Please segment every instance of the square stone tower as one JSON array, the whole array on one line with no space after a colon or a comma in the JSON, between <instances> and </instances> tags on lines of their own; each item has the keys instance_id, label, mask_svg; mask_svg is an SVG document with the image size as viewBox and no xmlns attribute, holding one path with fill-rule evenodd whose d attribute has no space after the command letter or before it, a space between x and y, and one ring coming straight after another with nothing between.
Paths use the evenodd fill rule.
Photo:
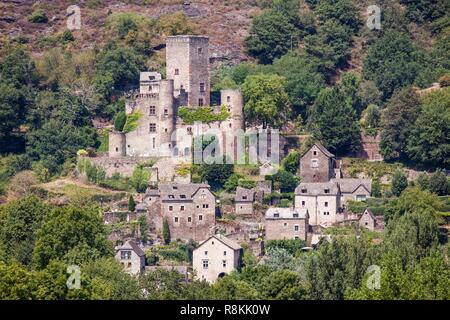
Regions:
<instances>
[{"instance_id":1,"label":"square stone tower","mask_svg":"<svg viewBox=\"0 0 450 320\"><path fill-rule=\"evenodd\" d=\"M178 105L186 105L191 107L206 106L210 106L210 90L209 67L209 38L204 36L181 35L177 36L171 36L166 39L166 51L167 79L174 80L174 96L178 101Z\"/></svg>"}]
</instances>

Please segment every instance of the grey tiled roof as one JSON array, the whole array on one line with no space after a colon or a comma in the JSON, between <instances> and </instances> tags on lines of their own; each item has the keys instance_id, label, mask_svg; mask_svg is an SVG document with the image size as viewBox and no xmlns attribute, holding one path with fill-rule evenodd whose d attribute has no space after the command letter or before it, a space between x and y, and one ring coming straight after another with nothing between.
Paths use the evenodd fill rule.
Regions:
<instances>
[{"instance_id":1,"label":"grey tiled roof","mask_svg":"<svg viewBox=\"0 0 450 320\"><path fill-rule=\"evenodd\" d=\"M305 219L309 216L308 211L307 209L303 209L283 208L270 208L266 211L265 218L268 219ZM298 216L293 216L296 215Z\"/></svg>"},{"instance_id":2,"label":"grey tiled roof","mask_svg":"<svg viewBox=\"0 0 450 320\"><path fill-rule=\"evenodd\" d=\"M227 246L234 250L239 250L243 248L239 245L239 244L228 238L220 234L217 234L210 237L201 243L195 250L197 250L205 243L212 238L214 238L221 242Z\"/></svg>"},{"instance_id":3,"label":"grey tiled roof","mask_svg":"<svg viewBox=\"0 0 450 320\"><path fill-rule=\"evenodd\" d=\"M299 184L295 190L295 194L298 195L336 195L340 193L339 185L335 182L329 181L331 182L308 182L310 183L303 182ZM327 192L326 194L325 190L329 190L328 194ZM301 191L306 190L306 193Z\"/></svg>"},{"instance_id":4,"label":"grey tiled roof","mask_svg":"<svg viewBox=\"0 0 450 320\"><path fill-rule=\"evenodd\" d=\"M116 249L119 250L132 250L139 256L145 256L145 252L140 248L138 244L131 240L128 240L121 246Z\"/></svg>"},{"instance_id":5,"label":"grey tiled roof","mask_svg":"<svg viewBox=\"0 0 450 320\"><path fill-rule=\"evenodd\" d=\"M352 193L358 189L361 185L366 188L368 192L371 192L372 183L372 179L360 179L348 178L345 178L341 179L332 179L331 181L339 184L341 192L344 193Z\"/></svg>"},{"instance_id":6,"label":"grey tiled roof","mask_svg":"<svg viewBox=\"0 0 450 320\"><path fill-rule=\"evenodd\" d=\"M147 190L146 196L155 196L159 195L162 201L191 201L194 194L201 188L205 188L209 189L211 187L207 184L180 184L171 183L167 184L159 184L159 190Z\"/></svg>"},{"instance_id":7,"label":"grey tiled roof","mask_svg":"<svg viewBox=\"0 0 450 320\"><path fill-rule=\"evenodd\" d=\"M254 190L252 189L248 189L240 187L237 187L236 190L235 201L238 202L253 202L254 200Z\"/></svg>"}]
</instances>

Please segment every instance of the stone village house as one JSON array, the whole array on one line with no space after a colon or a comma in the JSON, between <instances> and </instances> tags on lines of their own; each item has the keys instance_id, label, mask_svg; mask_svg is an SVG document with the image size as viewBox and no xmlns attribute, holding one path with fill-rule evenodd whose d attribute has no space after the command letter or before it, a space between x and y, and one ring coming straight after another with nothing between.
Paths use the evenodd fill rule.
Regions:
<instances>
[{"instance_id":1,"label":"stone village house","mask_svg":"<svg viewBox=\"0 0 450 320\"><path fill-rule=\"evenodd\" d=\"M266 240L298 239L306 241L309 227L309 217L307 209L279 208L269 208L266 213L265 218L265 236Z\"/></svg>"},{"instance_id":2,"label":"stone village house","mask_svg":"<svg viewBox=\"0 0 450 320\"><path fill-rule=\"evenodd\" d=\"M162 234L164 219L168 222L172 240L179 239L186 241L192 239L196 241L201 241L214 233L215 221L215 197L210 190L210 186L206 184L184 184L168 183L159 185L158 189L148 189L145 195L144 200L148 208L149 221L154 224L154 228L158 234Z\"/></svg>"},{"instance_id":3,"label":"stone village house","mask_svg":"<svg viewBox=\"0 0 450 320\"><path fill-rule=\"evenodd\" d=\"M127 272L131 274L138 274L145 270L145 253L133 240L128 240L122 245L115 248L116 253L115 257L117 261L119 261Z\"/></svg>"},{"instance_id":4,"label":"stone village house","mask_svg":"<svg viewBox=\"0 0 450 320\"><path fill-rule=\"evenodd\" d=\"M248 189L240 187L236 187L235 202L235 213L238 215L251 215L253 212L253 205L255 198L255 191L252 189Z\"/></svg>"},{"instance_id":5,"label":"stone village house","mask_svg":"<svg viewBox=\"0 0 450 320\"><path fill-rule=\"evenodd\" d=\"M201 243L193 252L193 268L197 279L201 280L205 280L210 283L215 282L220 277L235 270L239 270L241 266L242 251L242 247L238 244L222 235L218 234L209 237L209 238Z\"/></svg>"}]
</instances>

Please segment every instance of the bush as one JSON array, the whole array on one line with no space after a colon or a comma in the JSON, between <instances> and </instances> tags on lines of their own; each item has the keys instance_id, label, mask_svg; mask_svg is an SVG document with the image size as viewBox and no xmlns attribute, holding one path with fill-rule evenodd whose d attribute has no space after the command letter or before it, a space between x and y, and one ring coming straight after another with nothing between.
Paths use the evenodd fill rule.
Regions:
<instances>
[{"instance_id":1,"label":"bush","mask_svg":"<svg viewBox=\"0 0 450 320\"><path fill-rule=\"evenodd\" d=\"M125 111L121 111L117 113L114 119L114 126L115 130L119 131L123 131L125 124L127 121L127 117Z\"/></svg>"},{"instance_id":2,"label":"bush","mask_svg":"<svg viewBox=\"0 0 450 320\"><path fill-rule=\"evenodd\" d=\"M45 11L42 9L36 9L32 14L27 17L28 21L34 23L46 23L48 22L48 18Z\"/></svg>"}]
</instances>

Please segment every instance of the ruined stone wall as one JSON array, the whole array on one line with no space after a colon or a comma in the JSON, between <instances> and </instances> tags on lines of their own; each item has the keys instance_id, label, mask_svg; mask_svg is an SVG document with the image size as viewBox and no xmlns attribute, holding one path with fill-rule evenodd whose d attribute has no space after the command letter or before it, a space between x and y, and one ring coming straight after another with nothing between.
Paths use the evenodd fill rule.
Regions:
<instances>
[{"instance_id":1,"label":"ruined stone wall","mask_svg":"<svg viewBox=\"0 0 450 320\"><path fill-rule=\"evenodd\" d=\"M358 157L369 160L374 161L382 161L383 157L380 153L380 146L381 136L382 135L378 134L374 137L375 136L370 136L361 131L361 149L357 156Z\"/></svg>"}]
</instances>

